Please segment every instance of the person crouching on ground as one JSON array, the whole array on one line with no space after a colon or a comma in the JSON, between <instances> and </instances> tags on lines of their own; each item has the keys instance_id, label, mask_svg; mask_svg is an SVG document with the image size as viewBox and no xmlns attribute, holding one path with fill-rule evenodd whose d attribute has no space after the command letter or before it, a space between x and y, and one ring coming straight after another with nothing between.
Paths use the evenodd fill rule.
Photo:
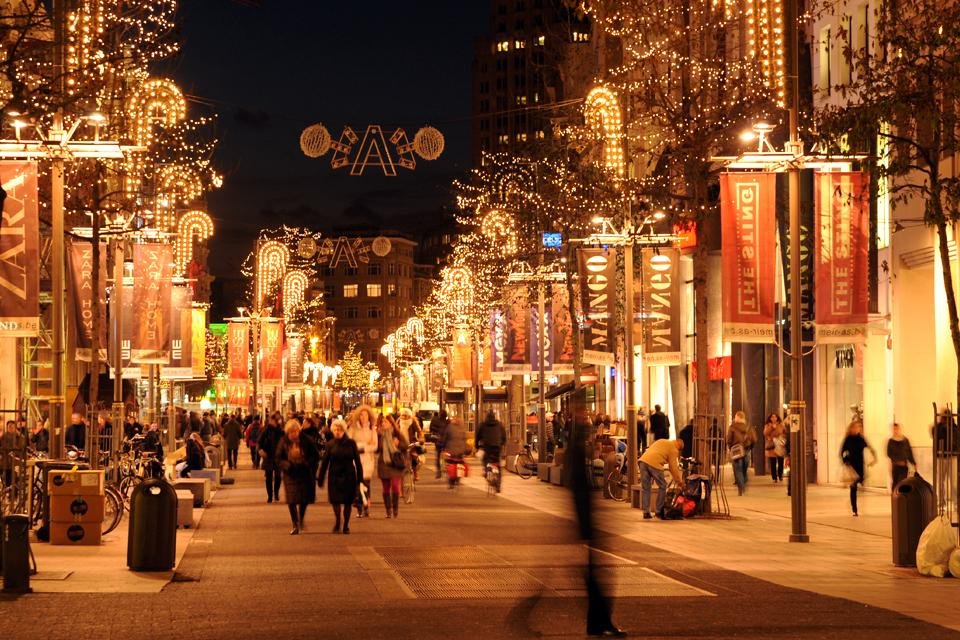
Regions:
<instances>
[{"instance_id":1,"label":"person crouching on ground","mask_svg":"<svg viewBox=\"0 0 960 640\"><path fill-rule=\"evenodd\" d=\"M295 535L304 530L304 519L308 504L315 502L316 494L315 476L319 458L319 453L310 437L302 433L300 423L295 419L291 419L285 424L284 433L276 449L276 463L281 471L286 501L293 526L290 535Z\"/></svg>"},{"instance_id":2,"label":"person crouching on ground","mask_svg":"<svg viewBox=\"0 0 960 640\"><path fill-rule=\"evenodd\" d=\"M356 499L363 474L362 464L356 442L352 439L346 436L346 423L341 419L337 419L332 422L330 429L332 437L326 446L326 451L318 477L318 486L322 487L327 480L328 499L333 509L335 517L334 533L341 533L341 513L343 518L342 534L350 534L349 523L353 503Z\"/></svg>"},{"instance_id":3,"label":"person crouching on ground","mask_svg":"<svg viewBox=\"0 0 960 640\"><path fill-rule=\"evenodd\" d=\"M401 481L407 466L407 447L408 443L406 437L398 427L392 416L387 415L383 420L377 451L377 475L381 480L384 504L387 518L398 516L399 502L401 491Z\"/></svg>"},{"instance_id":4,"label":"person crouching on ground","mask_svg":"<svg viewBox=\"0 0 960 640\"><path fill-rule=\"evenodd\" d=\"M684 484L679 465L679 458L684 442L680 439L660 439L651 444L640 458L639 470L642 489L641 504L644 519L650 519L651 481L655 481L658 488L656 511L659 518L664 519L666 484L663 467L666 463L675 482L682 489Z\"/></svg>"}]
</instances>

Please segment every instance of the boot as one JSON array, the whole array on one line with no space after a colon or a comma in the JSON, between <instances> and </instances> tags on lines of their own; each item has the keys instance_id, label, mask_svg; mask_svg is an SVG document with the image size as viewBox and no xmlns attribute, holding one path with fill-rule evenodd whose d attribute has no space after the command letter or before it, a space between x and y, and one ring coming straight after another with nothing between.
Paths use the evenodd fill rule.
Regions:
<instances>
[{"instance_id":1,"label":"boot","mask_svg":"<svg viewBox=\"0 0 960 640\"><path fill-rule=\"evenodd\" d=\"M391 494L392 500L392 509L393 517L396 519L398 516L399 500L400 498L399 494Z\"/></svg>"},{"instance_id":2,"label":"boot","mask_svg":"<svg viewBox=\"0 0 960 640\"><path fill-rule=\"evenodd\" d=\"M391 494L384 494L384 505L386 514L386 518L391 518L392 508L392 498Z\"/></svg>"}]
</instances>

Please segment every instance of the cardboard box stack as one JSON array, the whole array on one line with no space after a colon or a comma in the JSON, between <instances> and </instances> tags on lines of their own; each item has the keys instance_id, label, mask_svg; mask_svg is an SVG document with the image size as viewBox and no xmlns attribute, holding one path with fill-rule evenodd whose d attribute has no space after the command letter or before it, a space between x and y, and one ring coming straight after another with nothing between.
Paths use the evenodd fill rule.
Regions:
<instances>
[{"instance_id":1,"label":"cardboard box stack","mask_svg":"<svg viewBox=\"0 0 960 640\"><path fill-rule=\"evenodd\" d=\"M51 515L50 538L51 544L60 545L99 545L101 541L101 532L104 515L104 472L100 470L68 471L50 471L48 478L48 492L50 496L50 509Z\"/></svg>"}]
</instances>

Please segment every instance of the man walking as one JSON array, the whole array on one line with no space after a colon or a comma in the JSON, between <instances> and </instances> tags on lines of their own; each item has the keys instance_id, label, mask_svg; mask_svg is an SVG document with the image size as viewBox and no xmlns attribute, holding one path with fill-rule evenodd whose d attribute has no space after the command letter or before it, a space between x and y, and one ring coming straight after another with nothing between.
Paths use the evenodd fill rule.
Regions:
<instances>
[{"instance_id":1,"label":"man walking","mask_svg":"<svg viewBox=\"0 0 960 640\"><path fill-rule=\"evenodd\" d=\"M227 461L229 470L237 469L238 453L240 442L243 439L244 433L243 427L238 420L236 415L231 415L229 419L225 424L223 434L226 446Z\"/></svg>"},{"instance_id":2,"label":"man walking","mask_svg":"<svg viewBox=\"0 0 960 640\"><path fill-rule=\"evenodd\" d=\"M670 421L667 415L661 411L661 405L654 405L654 412L650 415L649 420L650 429L653 435L654 441L669 438L669 433Z\"/></svg>"},{"instance_id":3,"label":"man walking","mask_svg":"<svg viewBox=\"0 0 960 640\"><path fill-rule=\"evenodd\" d=\"M659 518L664 519L664 503L666 488L663 466L668 465L671 475L678 486L683 487L683 480L679 465L679 456L683 446L683 440L659 439L649 446L646 451L640 458L639 470L642 490L641 505L644 519L651 519L650 511L651 481L655 481L658 487L656 511Z\"/></svg>"}]
</instances>

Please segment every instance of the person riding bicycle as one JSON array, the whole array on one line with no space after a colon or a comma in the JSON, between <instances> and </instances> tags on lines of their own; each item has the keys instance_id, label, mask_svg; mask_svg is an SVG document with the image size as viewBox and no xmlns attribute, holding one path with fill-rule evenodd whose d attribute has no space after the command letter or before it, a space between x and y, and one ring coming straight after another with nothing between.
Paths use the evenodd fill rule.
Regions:
<instances>
[{"instance_id":1,"label":"person riding bicycle","mask_svg":"<svg viewBox=\"0 0 960 640\"><path fill-rule=\"evenodd\" d=\"M484 421L481 425L477 433L476 439L478 448L483 450L485 463L494 463L499 465L501 455L501 451L506 442L506 433L503 425L496 417L493 411L489 411Z\"/></svg>"},{"instance_id":2,"label":"person riding bicycle","mask_svg":"<svg viewBox=\"0 0 960 640\"><path fill-rule=\"evenodd\" d=\"M404 408L399 411L398 426L407 439L410 444L410 456L411 468L414 473L415 479L419 480L420 455L423 451L422 446L425 440L423 429L410 408Z\"/></svg>"}]
</instances>

